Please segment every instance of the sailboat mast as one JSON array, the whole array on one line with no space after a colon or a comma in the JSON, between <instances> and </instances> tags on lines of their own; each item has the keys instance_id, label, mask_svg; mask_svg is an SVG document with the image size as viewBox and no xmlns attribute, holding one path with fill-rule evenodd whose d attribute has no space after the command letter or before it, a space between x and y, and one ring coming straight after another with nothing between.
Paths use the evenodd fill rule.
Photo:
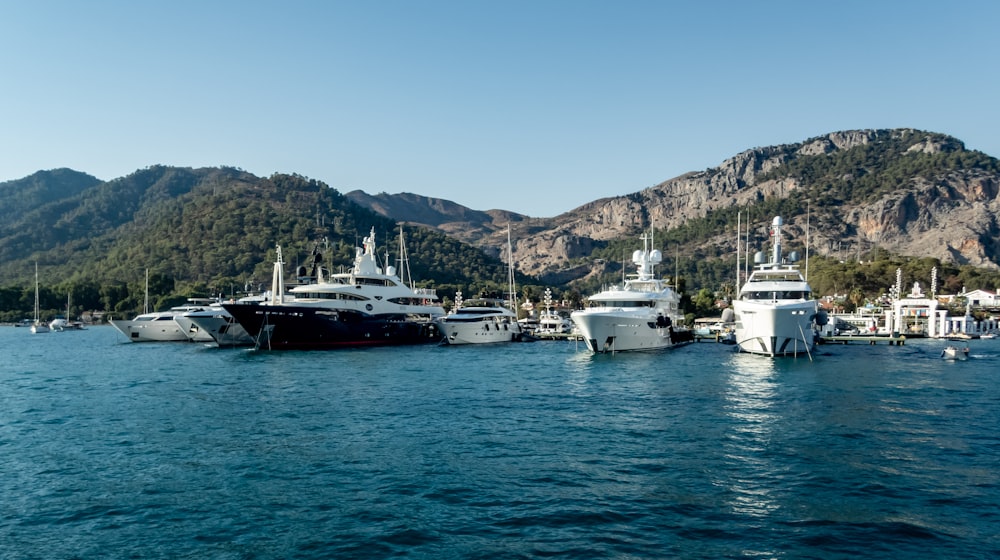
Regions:
<instances>
[{"instance_id":1,"label":"sailboat mast","mask_svg":"<svg viewBox=\"0 0 1000 560\"><path fill-rule=\"evenodd\" d=\"M40 308L39 299L39 287L38 266L36 260L35 267L35 294L34 319L36 325L39 321Z\"/></svg>"},{"instance_id":2,"label":"sailboat mast","mask_svg":"<svg viewBox=\"0 0 1000 560\"><path fill-rule=\"evenodd\" d=\"M809 257L810 237L809 239L810 231L810 206L807 201L807 218L806 227L805 260L805 280L808 281L809 275Z\"/></svg>"},{"instance_id":3,"label":"sailboat mast","mask_svg":"<svg viewBox=\"0 0 1000 560\"><path fill-rule=\"evenodd\" d=\"M399 253L399 269L400 279L404 285L407 285L411 290L415 289L414 283L412 278L412 274L409 267L408 257L405 246L403 228L403 224L400 222L400 229L399 238L400 242Z\"/></svg>"},{"instance_id":4,"label":"sailboat mast","mask_svg":"<svg viewBox=\"0 0 1000 560\"><path fill-rule=\"evenodd\" d=\"M744 256L745 254L744 263L744 277L749 278L749 272L750 260L749 256L750 242L750 234L751 224L749 210L748 208L748 221L746 225L746 242Z\"/></svg>"},{"instance_id":5,"label":"sailboat mast","mask_svg":"<svg viewBox=\"0 0 1000 560\"><path fill-rule=\"evenodd\" d=\"M508 280L509 302L510 307L513 312L517 314L517 299L515 282L514 277L514 265L512 251L512 246L510 225L508 222L507 229L507 249L508 271Z\"/></svg>"},{"instance_id":6,"label":"sailboat mast","mask_svg":"<svg viewBox=\"0 0 1000 560\"><path fill-rule=\"evenodd\" d=\"M736 269L735 282L736 292L738 292L740 288L740 255L741 233L742 223L741 225L742 212L738 210L738 218L736 246Z\"/></svg>"}]
</instances>

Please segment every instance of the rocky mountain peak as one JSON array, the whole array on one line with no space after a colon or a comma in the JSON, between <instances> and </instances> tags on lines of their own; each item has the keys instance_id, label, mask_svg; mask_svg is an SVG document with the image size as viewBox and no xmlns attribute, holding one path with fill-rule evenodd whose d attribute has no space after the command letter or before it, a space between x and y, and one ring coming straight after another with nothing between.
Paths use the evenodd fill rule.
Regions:
<instances>
[{"instance_id":1,"label":"rocky mountain peak","mask_svg":"<svg viewBox=\"0 0 1000 560\"><path fill-rule=\"evenodd\" d=\"M498 246L508 223L513 223L514 255L520 270L550 281L565 281L590 274L596 265L580 263L607 240L633 236L651 224L658 228L673 229L722 208L751 207L762 200L786 198L806 187L801 176L780 173L788 164L812 157L828 157L862 146L883 143L904 147L900 153L885 157L902 157L908 154L947 154L965 152L964 143L951 137L912 129L868 130L837 131L795 144L752 148L725 160L714 168L682 175L637 192L597 200L553 218L533 218L502 211L476 212L445 201L405 194L370 196L358 191L347 194L352 200L394 219L423 223L477 246ZM844 201L841 206L814 207L813 250L822 254L856 244L877 245L899 254L935 257L944 261L997 268L998 250L994 241L1000 232L996 217L1000 212L997 195L1000 178L995 172L957 167L948 173L900 178L898 187L874 200L860 203ZM835 178L848 183L871 171L861 162L856 169ZM785 218L793 229L802 227L793 215ZM726 244L728 232L722 232L713 243Z\"/></svg>"}]
</instances>

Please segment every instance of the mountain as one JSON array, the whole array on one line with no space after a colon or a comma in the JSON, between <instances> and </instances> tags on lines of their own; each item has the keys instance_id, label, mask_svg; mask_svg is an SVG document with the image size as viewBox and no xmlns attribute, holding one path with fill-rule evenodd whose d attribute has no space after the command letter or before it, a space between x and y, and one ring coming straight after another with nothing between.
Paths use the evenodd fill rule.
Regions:
<instances>
[{"instance_id":1,"label":"mountain","mask_svg":"<svg viewBox=\"0 0 1000 560\"><path fill-rule=\"evenodd\" d=\"M337 270L352 263L356 245L374 228L380 252L391 265L399 258L398 240L399 228L395 222L352 203L330 186L296 175L276 174L265 179L235 168L184 168L153 166L105 183L82 173L63 170L39 172L25 179L0 183L0 205L8 220L0 231L0 284L16 282L26 286L33 273L33 262L38 261L43 285L75 285L74 290L90 290L89 294L74 293L74 303L101 299L105 309L114 309L121 300L130 299L134 304L146 268L159 294L232 293L234 288L269 286L276 243L282 246L289 276L320 247L329 266ZM505 282L507 268L497 259L426 227L405 229L408 273L421 284L464 286L471 283ZM0 311L20 304L24 290L0 291Z\"/></svg>"},{"instance_id":2,"label":"mountain","mask_svg":"<svg viewBox=\"0 0 1000 560\"><path fill-rule=\"evenodd\" d=\"M746 150L705 171L687 173L638 192L597 200L555 217L545 219L521 217L513 221L514 253L519 269L548 281L561 282L580 278L603 268L580 262L615 239L634 238L651 224L665 231L694 227L703 229L703 235L682 247L667 247L665 253L720 255L734 252L737 211L750 211L758 234L776 213L782 213L792 238L803 239L808 209L812 252L823 255L853 254L879 248L898 254L933 258L950 263L997 269L1000 257L997 191L1000 177L997 159L965 148L962 142L950 136L910 129L840 131L792 144ZM476 213L447 201L410 195L367 196L355 191L350 197L357 203L393 219L416 219L430 211L435 219L421 222L448 234L480 246L493 246L500 242L506 223L480 216L476 222L465 218Z\"/></svg>"},{"instance_id":3,"label":"mountain","mask_svg":"<svg viewBox=\"0 0 1000 560\"><path fill-rule=\"evenodd\" d=\"M267 284L277 243L281 245L290 273L320 248L332 268L349 266L361 237L375 227L380 254L397 255L398 222L405 222L411 276L448 294L504 286L507 270L499 258L511 226L520 287L536 291L548 286L576 298L622 276L622 263L640 244L639 235L655 227L655 240L665 257L663 266L691 288L714 291L732 283L738 222L752 226L741 235L752 251L766 248L770 219L779 214L786 220L786 250L803 249L807 226L814 263L818 293L855 288L876 292L891 285L900 254L920 263L911 273L925 282L931 267L949 265L941 272L942 286L994 288L1000 285L999 163L994 157L966 149L962 141L943 134L909 129L838 131L794 144L748 149L707 170L688 173L637 192L596 200L554 217L532 217L502 210L475 211L449 201L407 193L370 195L358 190L343 194L329 185L291 173L260 177L232 167L190 169L155 165L107 182L69 169L48 170L0 185L0 311L24 307L35 260L41 269L44 308L59 309L71 288L74 302L100 309L131 309L138 305L145 268L158 294L232 293L236 287ZM866 269L836 263L878 262Z\"/></svg>"}]
</instances>

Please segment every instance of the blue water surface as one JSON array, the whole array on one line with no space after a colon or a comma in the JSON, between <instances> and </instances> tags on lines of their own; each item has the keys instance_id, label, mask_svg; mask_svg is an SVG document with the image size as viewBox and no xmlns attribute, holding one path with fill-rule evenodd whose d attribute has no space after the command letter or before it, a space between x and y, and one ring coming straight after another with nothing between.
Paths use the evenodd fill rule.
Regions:
<instances>
[{"instance_id":1,"label":"blue water surface","mask_svg":"<svg viewBox=\"0 0 1000 560\"><path fill-rule=\"evenodd\" d=\"M593 356L574 341L459 347L428 346L318 352L258 352L186 343L130 343L110 327L34 336L27 329L3 327L0 338L0 558L732 558L1000 558L1000 340L970 341L971 359L952 363L940 359L941 341L911 340L902 346L825 345L814 356L776 360L733 353L731 346L702 342L671 351Z\"/></svg>"}]
</instances>

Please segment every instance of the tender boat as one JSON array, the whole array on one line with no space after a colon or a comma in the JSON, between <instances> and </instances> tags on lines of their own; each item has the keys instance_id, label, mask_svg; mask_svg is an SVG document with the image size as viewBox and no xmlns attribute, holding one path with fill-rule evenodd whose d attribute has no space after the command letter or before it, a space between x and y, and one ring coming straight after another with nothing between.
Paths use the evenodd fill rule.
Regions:
<instances>
[{"instance_id":1,"label":"tender boat","mask_svg":"<svg viewBox=\"0 0 1000 560\"><path fill-rule=\"evenodd\" d=\"M969 354L969 347L958 348L958 347L949 345L942 350L941 357L947 360L963 361L967 359Z\"/></svg>"},{"instance_id":2,"label":"tender boat","mask_svg":"<svg viewBox=\"0 0 1000 560\"><path fill-rule=\"evenodd\" d=\"M815 343L816 337L814 324L820 316L817 301L811 298L812 290L797 267L782 260L781 245L781 228L783 224L781 217L775 217L772 222L772 261L765 264L763 252L756 255L757 265L741 288L738 297L734 302L736 343L739 351L773 357L805 353L810 355ZM793 252L790 260L794 261L797 255Z\"/></svg>"},{"instance_id":3,"label":"tender boat","mask_svg":"<svg viewBox=\"0 0 1000 560\"><path fill-rule=\"evenodd\" d=\"M641 236L645 248L633 252L633 262L637 267L637 273L626 279L622 286L611 287L587 298L587 308L571 312L571 319L591 352L599 353L670 348L693 341L692 331L680 326L684 317L680 309L680 296L663 280L655 277L654 267L662 261L661 251L652 248L652 233Z\"/></svg>"},{"instance_id":4,"label":"tender boat","mask_svg":"<svg viewBox=\"0 0 1000 560\"><path fill-rule=\"evenodd\" d=\"M433 321L445 313L434 291L406 285L391 265L383 272L376 259L375 231L373 227L370 235L364 238L363 247L357 249L352 271L327 276L319 262L322 256L316 255L316 282L291 288L292 301L285 300L283 263L279 245L275 264L271 301L260 303L225 303L221 304L246 331L257 347L268 349L329 349L353 347L416 344L440 341L440 336ZM401 231L401 261L405 262Z\"/></svg>"}]
</instances>

